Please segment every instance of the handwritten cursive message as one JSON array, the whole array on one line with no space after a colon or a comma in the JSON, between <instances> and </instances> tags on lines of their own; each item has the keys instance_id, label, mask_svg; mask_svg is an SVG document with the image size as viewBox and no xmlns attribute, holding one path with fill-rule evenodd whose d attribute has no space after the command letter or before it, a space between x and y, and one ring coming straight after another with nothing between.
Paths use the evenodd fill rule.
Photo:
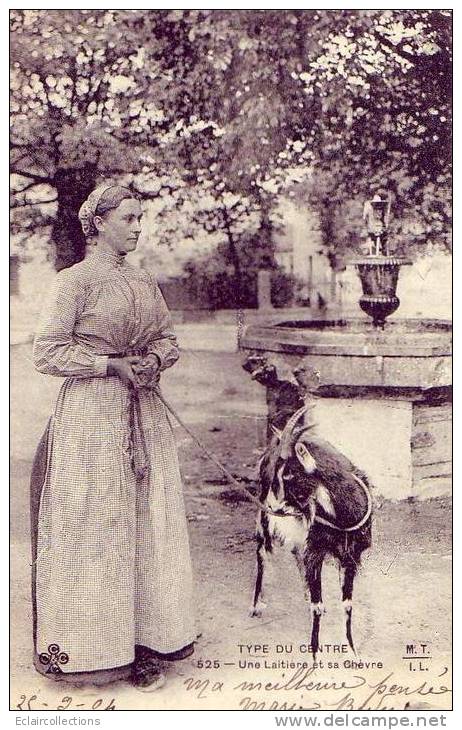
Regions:
<instances>
[{"instance_id":1,"label":"handwritten cursive message","mask_svg":"<svg viewBox=\"0 0 462 730\"><path fill-rule=\"evenodd\" d=\"M282 674L275 680L270 680L262 674L256 674L250 678L236 682L222 679L198 678L191 677L184 680L185 690L199 700L207 700L219 696L229 698L231 705L229 709L254 710L401 710L412 701L426 701L429 705L428 709L451 709L450 696L452 691L444 679L448 672L448 667L442 667L435 681L420 680L404 682L393 671L383 672L378 680L359 674L348 676L344 679L330 679L320 678L314 668L298 668L291 674ZM435 699L447 694L442 706L441 700Z\"/></svg>"}]
</instances>

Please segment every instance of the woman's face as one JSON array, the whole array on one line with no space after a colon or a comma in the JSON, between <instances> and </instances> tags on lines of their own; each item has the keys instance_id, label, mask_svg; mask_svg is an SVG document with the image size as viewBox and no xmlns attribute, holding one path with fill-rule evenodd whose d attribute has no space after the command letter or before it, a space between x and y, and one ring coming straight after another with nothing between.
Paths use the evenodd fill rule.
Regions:
<instances>
[{"instance_id":1,"label":"woman's face","mask_svg":"<svg viewBox=\"0 0 462 730\"><path fill-rule=\"evenodd\" d=\"M142 213L141 206L138 200L134 199L124 199L117 208L110 210L103 216L95 216L95 224L99 232L98 237L98 243L102 243L106 247L119 254L124 255L136 249L138 239L141 232L141 223Z\"/></svg>"}]
</instances>

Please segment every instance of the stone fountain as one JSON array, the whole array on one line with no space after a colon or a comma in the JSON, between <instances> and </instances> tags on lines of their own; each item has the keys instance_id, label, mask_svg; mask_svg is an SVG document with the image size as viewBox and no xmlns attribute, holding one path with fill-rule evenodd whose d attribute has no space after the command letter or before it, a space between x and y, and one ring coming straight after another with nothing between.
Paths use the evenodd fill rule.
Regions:
<instances>
[{"instance_id":1,"label":"stone fountain","mask_svg":"<svg viewBox=\"0 0 462 730\"><path fill-rule=\"evenodd\" d=\"M448 494L451 488L451 323L446 321L388 318L400 307L396 291L400 266L410 264L408 260L388 255L389 202L376 197L365 206L369 240L369 254L352 262L357 268L363 287L360 307L373 321L364 318L277 321L273 319L247 327L240 341L240 348L247 354L243 367L266 389L267 425L277 421L277 413L299 406L303 399L313 399L315 420L319 434L334 444L369 474L380 495L390 499L419 498Z\"/></svg>"}]
</instances>

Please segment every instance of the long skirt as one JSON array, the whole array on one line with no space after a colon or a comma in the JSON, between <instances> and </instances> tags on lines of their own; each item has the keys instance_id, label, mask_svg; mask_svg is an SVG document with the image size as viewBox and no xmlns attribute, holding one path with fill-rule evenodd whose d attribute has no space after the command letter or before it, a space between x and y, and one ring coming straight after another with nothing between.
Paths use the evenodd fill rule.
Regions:
<instances>
[{"instance_id":1,"label":"long skirt","mask_svg":"<svg viewBox=\"0 0 462 730\"><path fill-rule=\"evenodd\" d=\"M38 449L31 482L32 551L33 563L32 580L35 664L39 671L59 675L107 670L121 677L133 661L135 646L142 645L162 655L178 655L196 639L193 609L193 587L187 527L178 461L172 430L163 404L151 390L141 390L137 398L137 417L133 420L133 400L128 388L116 377L103 378L68 378L61 388L54 415ZM146 468L142 476L134 466L141 452L145 458Z\"/></svg>"}]
</instances>

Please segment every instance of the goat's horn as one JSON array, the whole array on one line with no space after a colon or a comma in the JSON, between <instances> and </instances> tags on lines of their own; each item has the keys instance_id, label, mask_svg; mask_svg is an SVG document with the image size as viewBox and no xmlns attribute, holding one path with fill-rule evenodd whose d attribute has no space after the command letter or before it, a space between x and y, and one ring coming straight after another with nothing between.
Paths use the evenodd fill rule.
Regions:
<instances>
[{"instance_id":1,"label":"goat's horn","mask_svg":"<svg viewBox=\"0 0 462 730\"><path fill-rule=\"evenodd\" d=\"M283 430L281 437L281 457L286 460L289 456L289 450L290 438L292 434L294 428L298 420L311 408L311 404L305 405L296 411L290 418L287 422Z\"/></svg>"}]
</instances>

